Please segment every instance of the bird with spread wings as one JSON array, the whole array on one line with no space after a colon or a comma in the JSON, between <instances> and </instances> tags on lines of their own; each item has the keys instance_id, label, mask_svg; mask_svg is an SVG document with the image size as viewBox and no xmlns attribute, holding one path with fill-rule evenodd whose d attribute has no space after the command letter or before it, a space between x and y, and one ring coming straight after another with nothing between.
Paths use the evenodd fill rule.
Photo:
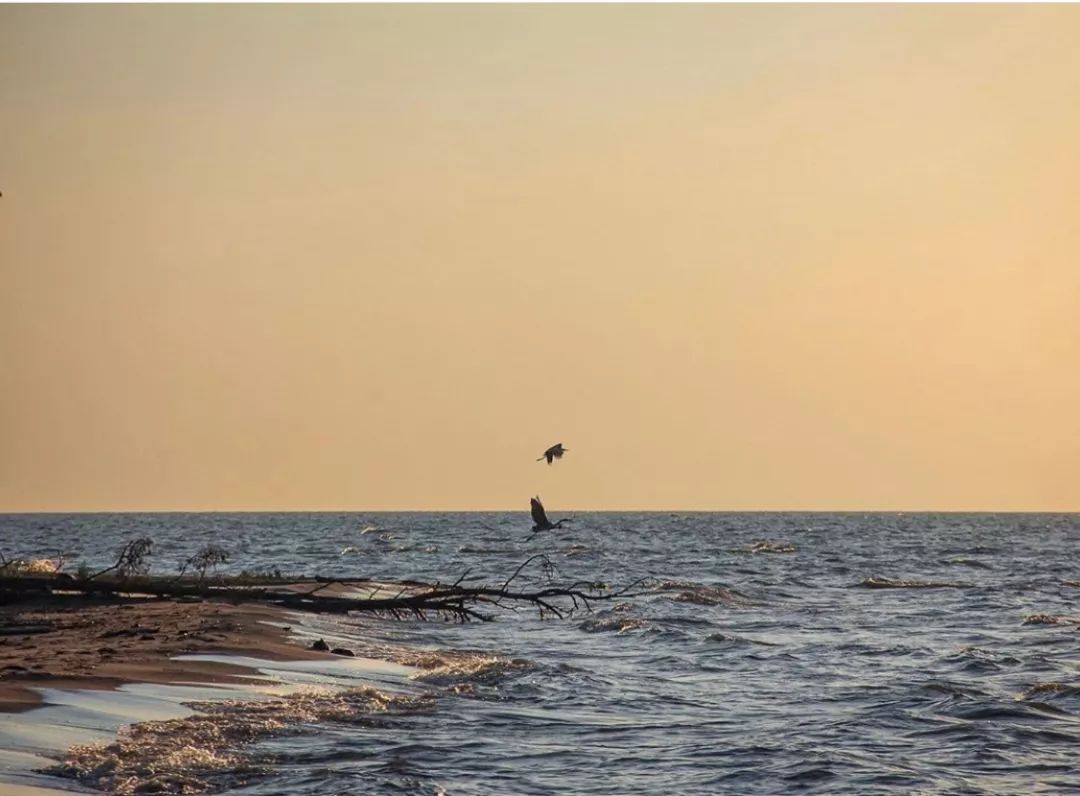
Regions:
<instances>
[{"instance_id":1,"label":"bird with spread wings","mask_svg":"<svg viewBox=\"0 0 1080 796\"><path fill-rule=\"evenodd\" d=\"M559 443L548 448L536 461L541 461L546 459L548 464L551 465L554 459L560 459L568 449L563 447L562 443Z\"/></svg>"},{"instance_id":2,"label":"bird with spread wings","mask_svg":"<svg viewBox=\"0 0 1080 796\"><path fill-rule=\"evenodd\" d=\"M563 523L573 521L569 518L563 518L554 523L550 522L547 516L544 508L538 496L530 498L531 515L534 523L532 533L561 528Z\"/></svg>"}]
</instances>

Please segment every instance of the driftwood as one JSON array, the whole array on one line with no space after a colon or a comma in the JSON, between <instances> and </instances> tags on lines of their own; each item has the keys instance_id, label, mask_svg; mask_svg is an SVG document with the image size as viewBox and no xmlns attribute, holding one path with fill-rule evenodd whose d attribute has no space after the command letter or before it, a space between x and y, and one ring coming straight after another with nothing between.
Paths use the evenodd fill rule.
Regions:
<instances>
[{"instance_id":1,"label":"driftwood","mask_svg":"<svg viewBox=\"0 0 1080 796\"><path fill-rule=\"evenodd\" d=\"M493 617L476 608L502 608L515 611L524 606L536 608L542 616L565 617L582 608L590 611L592 603L638 595L643 580L617 590L609 590L605 584L582 581L533 589L515 588L514 583L531 563L539 561L549 579L552 569L547 557L541 553L526 560L499 585L467 585L468 571L451 584L412 582L391 583L361 578L296 578L270 584L244 585L240 577L221 577L213 580L123 574L123 568L115 566L81 579L65 573L0 575L0 601L9 602L28 597L46 595L58 599L103 597L195 599L266 603L292 609L329 613L371 612L402 618L425 619L432 615L459 621L489 620ZM324 593L332 587L338 587L333 595Z\"/></svg>"}]
</instances>

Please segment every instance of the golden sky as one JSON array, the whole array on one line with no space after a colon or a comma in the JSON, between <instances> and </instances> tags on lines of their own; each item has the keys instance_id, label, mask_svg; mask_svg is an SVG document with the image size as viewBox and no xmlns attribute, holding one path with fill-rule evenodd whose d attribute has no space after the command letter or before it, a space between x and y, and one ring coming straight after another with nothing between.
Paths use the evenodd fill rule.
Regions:
<instances>
[{"instance_id":1,"label":"golden sky","mask_svg":"<svg viewBox=\"0 0 1080 796\"><path fill-rule=\"evenodd\" d=\"M0 17L0 510L522 509L536 492L556 514L569 509L1080 510L1080 7L1016 5L364 6L6 6ZM570 452L552 467L533 460L556 441Z\"/></svg>"}]
</instances>

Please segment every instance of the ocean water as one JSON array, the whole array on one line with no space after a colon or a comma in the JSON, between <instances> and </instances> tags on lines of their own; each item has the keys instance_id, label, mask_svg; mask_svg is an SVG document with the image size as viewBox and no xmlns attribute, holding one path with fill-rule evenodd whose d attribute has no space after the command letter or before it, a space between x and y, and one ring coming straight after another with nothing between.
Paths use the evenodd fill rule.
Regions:
<instances>
[{"instance_id":1,"label":"ocean water","mask_svg":"<svg viewBox=\"0 0 1080 796\"><path fill-rule=\"evenodd\" d=\"M207 542L224 545L232 558L222 571L277 568L290 573L452 581L462 574L498 584L531 554L546 553L555 571L531 565L520 584L600 580L615 588L648 577L646 595L596 604L563 620L486 607L492 622L399 621L362 615L308 619L303 630L376 658L423 665L414 673L332 707L306 705L294 723L245 747L243 763L224 765L208 785L232 794L762 794L979 794L1080 793L1080 611L1080 567L1071 556L1080 542L1080 516L1043 514L580 513L569 527L529 538L527 513L415 513L0 515L0 550L22 556L66 555L96 565L110 563L122 541L141 535L154 538L153 571L169 571Z\"/></svg>"}]
</instances>

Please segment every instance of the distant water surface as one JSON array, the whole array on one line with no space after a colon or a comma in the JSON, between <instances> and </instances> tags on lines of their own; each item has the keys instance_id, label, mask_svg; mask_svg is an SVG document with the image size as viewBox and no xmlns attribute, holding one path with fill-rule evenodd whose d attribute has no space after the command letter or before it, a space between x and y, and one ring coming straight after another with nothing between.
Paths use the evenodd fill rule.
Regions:
<instances>
[{"instance_id":1,"label":"distant water surface","mask_svg":"<svg viewBox=\"0 0 1080 796\"><path fill-rule=\"evenodd\" d=\"M154 538L153 570L168 571L208 542L222 544L232 557L224 572L278 568L289 573L453 580L465 571L497 583L534 552L548 552L558 581L599 580L615 587L648 576L657 590L645 597L616 601L562 621L503 611L491 623L402 622L368 617L315 619L312 630L378 658L430 654L415 687L429 694L422 709L388 710L376 716L332 717L257 743L250 751L270 771L247 782L240 776L217 781L233 794L432 793L458 794L801 793L842 794L996 794L1080 792L1080 683L1076 599L1080 592L1080 570L1072 557L1080 540L1078 515L607 513L578 514L572 526L527 540L530 523L525 513L292 513L288 514L0 515L0 551L25 557L65 554L96 566L110 564L123 541L140 535ZM527 574L539 582L545 575L535 566Z\"/></svg>"}]
</instances>

